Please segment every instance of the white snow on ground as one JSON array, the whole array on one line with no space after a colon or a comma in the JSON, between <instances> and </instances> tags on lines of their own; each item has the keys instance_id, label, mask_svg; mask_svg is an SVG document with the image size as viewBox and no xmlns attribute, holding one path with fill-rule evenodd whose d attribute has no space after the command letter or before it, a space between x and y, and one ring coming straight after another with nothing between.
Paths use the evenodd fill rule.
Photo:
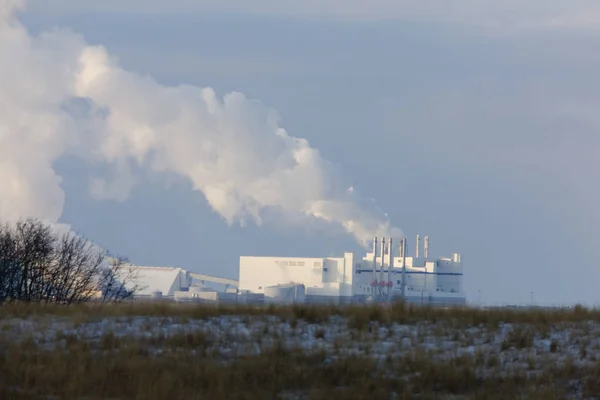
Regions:
<instances>
[{"instance_id":1,"label":"white snow on ground","mask_svg":"<svg viewBox=\"0 0 600 400\"><path fill-rule=\"evenodd\" d=\"M15 343L31 340L45 348L52 349L66 345L69 340L85 341L101 350L106 351L106 338L134 341L143 345L155 356L167 351L178 351L177 346L186 351L203 351L222 358L224 362L245 355L257 354L278 345L290 349L300 349L304 352L323 351L333 358L354 355L369 355L377 358L406 356L412 354L426 354L430 357L447 360L461 356L478 357L500 363L489 367L497 371L523 371L534 375L541 367L553 364L559 366L569 362L579 365L592 365L600 356L600 323L592 322L555 324L542 331L539 326L500 324L496 327L478 326L463 328L427 322L383 325L374 322L360 330L352 329L344 317L331 317L326 323L308 323L301 320L292 322L272 316L222 316L204 319L194 319L166 317L116 317L78 321L73 319L52 317L18 318L0 320L0 332L3 343ZM175 338L183 338L183 342L168 341Z\"/></svg>"}]
</instances>

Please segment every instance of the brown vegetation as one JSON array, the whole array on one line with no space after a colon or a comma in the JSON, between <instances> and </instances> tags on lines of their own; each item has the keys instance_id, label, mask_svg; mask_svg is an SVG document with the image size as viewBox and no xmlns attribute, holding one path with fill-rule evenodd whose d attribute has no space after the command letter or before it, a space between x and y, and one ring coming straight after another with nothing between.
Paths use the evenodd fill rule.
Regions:
<instances>
[{"instance_id":1,"label":"brown vegetation","mask_svg":"<svg viewBox=\"0 0 600 400\"><path fill-rule=\"evenodd\" d=\"M272 307L179 305L171 303L69 306L22 304L0 306L0 398L35 399L63 398L108 399L323 399L335 396L341 399L425 399L432 398L498 399L509 398L552 399L600 397L598 377L600 362L589 353L600 353L597 344L592 343L600 317L600 311L581 308L556 310L482 310L465 308L437 309L397 303L389 307L371 306L308 306ZM48 332L50 321L69 321L73 327L58 332L52 341L44 341L40 335L14 336L10 334L11 326L33 321L38 330ZM135 318L145 320L147 324L138 326L136 334L107 326L98 337L86 337L76 329L92 322L119 320L131 328ZM217 319L234 318L246 327L256 327L245 340L231 329L212 333ZM228 353L220 350L222 345L242 340L260 349L259 353ZM309 350L289 339L301 337L324 345ZM567 340L551 338L559 327L572 336ZM379 351L376 346L384 341L397 345L396 350ZM409 334L393 334L395 325L411 329ZM548 348L543 351L535 347L540 340L547 340ZM444 350L444 341L452 341L459 346ZM169 325L192 328L168 330ZM290 331L281 331L281 324L287 326ZM508 331L501 338L500 328ZM341 332L334 331L339 321ZM354 353L347 351L353 348L361 350Z\"/></svg>"}]
</instances>

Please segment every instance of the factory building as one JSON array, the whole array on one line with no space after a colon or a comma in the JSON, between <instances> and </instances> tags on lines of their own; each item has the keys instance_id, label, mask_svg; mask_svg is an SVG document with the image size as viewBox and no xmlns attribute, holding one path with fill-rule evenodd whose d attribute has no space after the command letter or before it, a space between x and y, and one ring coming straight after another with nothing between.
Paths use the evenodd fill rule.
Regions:
<instances>
[{"instance_id":1,"label":"factory building","mask_svg":"<svg viewBox=\"0 0 600 400\"><path fill-rule=\"evenodd\" d=\"M137 288L136 293L136 297L173 297L177 291L188 290L191 284L191 279L188 271L181 268L173 267L162 267L140 266L128 265L127 267L131 272L132 278L126 282L126 289Z\"/></svg>"},{"instance_id":2,"label":"factory building","mask_svg":"<svg viewBox=\"0 0 600 400\"><path fill-rule=\"evenodd\" d=\"M307 302L323 302L344 303L362 301L387 301L403 298L407 301L434 304L465 304L466 300L462 284L463 273L460 253L454 253L451 257L429 258L429 236L424 237L422 250L420 238L417 234L414 256L408 256L406 239L401 240L395 255L393 239L389 238L374 238L372 251L361 258L352 253L345 253L343 257L307 258L275 257L240 257L239 288L242 294L266 294L278 287L297 287L294 292L301 292L303 300Z\"/></svg>"},{"instance_id":3,"label":"factory building","mask_svg":"<svg viewBox=\"0 0 600 400\"><path fill-rule=\"evenodd\" d=\"M183 302L195 301L200 302L237 302L237 288L232 290L231 286L237 287L237 280L215 277L209 275L194 273L178 267L166 267L146 266L126 265L131 276L126 282L125 287L130 290L136 288L134 298L142 300L147 299L157 300L162 299ZM207 282L225 285L225 291L220 291L206 285Z\"/></svg>"},{"instance_id":4,"label":"factory building","mask_svg":"<svg viewBox=\"0 0 600 400\"><path fill-rule=\"evenodd\" d=\"M313 258L259 257L252 257L244 256L240 257L239 286L241 293L248 293L263 294L267 291L280 286L288 286L301 285L305 288L303 292L307 301L311 300L318 301L350 301L353 295L353 278L354 272L353 267L355 260L353 253L345 253L343 257Z\"/></svg>"},{"instance_id":5,"label":"factory building","mask_svg":"<svg viewBox=\"0 0 600 400\"><path fill-rule=\"evenodd\" d=\"M273 303L326 303L343 304L361 302L383 302L401 299L411 302L442 305L451 304L466 304L463 286L463 271L460 253L455 253L450 257L431 258L429 252L429 237L425 236L421 246L421 239L417 234L414 254L409 256L406 238L401 240L396 246L392 238L374 238L371 251L361 257L348 251L341 257L262 257L241 256L239 267L239 281L190 272L182 268L129 266L136 276L135 282L131 283L138 287L135 298L163 298L178 301L242 303L252 304ZM226 290L217 290L205 284L212 283L224 286Z\"/></svg>"}]
</instances>

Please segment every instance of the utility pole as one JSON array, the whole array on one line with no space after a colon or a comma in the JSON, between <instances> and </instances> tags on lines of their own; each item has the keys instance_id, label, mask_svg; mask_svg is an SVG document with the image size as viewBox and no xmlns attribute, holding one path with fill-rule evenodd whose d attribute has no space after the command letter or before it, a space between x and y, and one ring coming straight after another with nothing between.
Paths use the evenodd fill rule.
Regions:
<instances>
[{"instance_id":1,"label":"utility pole","mask_svg":"<svg viewBox=\"0 0 600 400\"><path fill-rule=\"evenodd\" d=\"M531 298L531 305L533 308L534 302L534 292L532 292L534 291L530 292Z\"/></svg>"}]
</instances>

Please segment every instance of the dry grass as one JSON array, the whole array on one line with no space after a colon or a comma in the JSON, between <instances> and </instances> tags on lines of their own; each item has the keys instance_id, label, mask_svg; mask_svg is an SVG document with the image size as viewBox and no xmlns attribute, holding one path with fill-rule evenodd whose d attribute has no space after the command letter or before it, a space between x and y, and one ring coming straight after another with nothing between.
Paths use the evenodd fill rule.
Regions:
<instances>
[{"instance_id":1,"label":"dry grass","mask_svg":"<svg viewBox=\"0 0 600 400\"><path fill-rule=\"evenodd\" d=\"M516 398L539 399L600 398L600 312L579 307L561 310L482 310L465 308L437 309L397 304L390 306L321 306L259 307L129 303L100 307L88 305L69 307L15 304L0 306L0 399L31 399L330 399L333 395L340 399L493 399Z\"/></svg>"},{"instance_id":2,"label":"dry grass","mask_svg":"<svg viewBox=\"0 0 600 400\"><path fill-rule=\"evenodd\" d=\"M522 309L497 308L493 309L480 309L460 306L441 308L407 304L399 302L388 305L354 305L340 306L332 305L256 306L238 305L184 304L164 301L162 302L130 302L118 304L84 304L65 307L52 304L26 303L14 303L0 304L0 317L24 317L40 315L67 316L79 316L89 318L115 316L155 316L186 317L196 319L225 315L273 315L289 319L300 319L310 322L322 322L335 315L351 317L357 327L366 327L371 320L383 323L409 323L425 320L465 325L485 325L496 326L501 323L530 323L544 325L556 323L590 321L600 322L600 309L590 309L579 305L571 308L546 309L542 308Z\"/></svg>"}]
</instances>

